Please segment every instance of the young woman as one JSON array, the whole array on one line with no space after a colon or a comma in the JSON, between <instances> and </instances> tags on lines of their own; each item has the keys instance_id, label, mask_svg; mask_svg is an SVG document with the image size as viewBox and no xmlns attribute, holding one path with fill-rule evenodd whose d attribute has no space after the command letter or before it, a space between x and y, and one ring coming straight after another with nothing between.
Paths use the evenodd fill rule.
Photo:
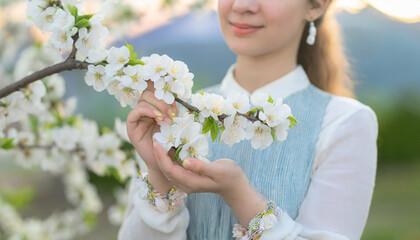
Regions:
<instances>
[{"instance_id":1,"label":"young woman","mask_svg":"<svg viewBox=\"0 0 420 240\"><path fill-rule=\"evenodd\" d=\"M293 114L298 120L297 126L289 131L287 141L274 143L264 150L253 150L248 140L231 146L214 143L210 145L211 163L193 159L184 160L183 167L174 164L158 143L154 143L153 134L159 131L159 121L170 122L171 113L178 113L177 104L168 105L154 97L152 85L145 91L137 107L127 117L127 131L132 143L148 167L148 175L139 182L155 193L148 201L140 198L133 183L124 222L119 233L119 239L184 239L199 240L248 239L360 239L367 220L375 181L377 150L376 144L378 129L376 115L369 107L351 98L352 94L346 61L340 42L337 25L329 12L331 0L218 0L218 11L221 30L228 45L237 55L237 61L229 69L222 83L205 89L225 96L234 93L251 94L261 92L270 94L275 99L281 96L290 105ZM176 206L173 192L189 194ZM162 211L158 204L173 207Z\"/></svg>"}]
</instances>

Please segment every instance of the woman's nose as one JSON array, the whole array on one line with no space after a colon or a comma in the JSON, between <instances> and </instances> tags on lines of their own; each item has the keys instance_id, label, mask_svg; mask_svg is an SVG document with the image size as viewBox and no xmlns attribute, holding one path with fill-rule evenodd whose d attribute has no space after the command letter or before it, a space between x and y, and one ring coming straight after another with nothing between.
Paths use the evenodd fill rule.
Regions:
<instances>
[{"instance_id":1,"label":"woman's nose","mask_svg":"<svg viewBox=\"0 0 420 240\"><path fill-rule=\"evenodd\" d=\"M258 11L259 5L259 0L234 0L234 2L232 6L232 9L233 11L238 13L239 14L243 14L248 12L252 13L256 13Z\"/></svg>"}]
</instances>

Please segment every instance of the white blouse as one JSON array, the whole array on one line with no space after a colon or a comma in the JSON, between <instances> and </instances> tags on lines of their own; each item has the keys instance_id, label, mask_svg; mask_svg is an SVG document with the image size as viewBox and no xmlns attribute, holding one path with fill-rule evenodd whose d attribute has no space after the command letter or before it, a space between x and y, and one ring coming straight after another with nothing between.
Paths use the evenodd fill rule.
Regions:
<instances>
[{"instance_id":1,"label":"white blouse","mask_svg":"<svg viewBox=\"0 0 420 240\"><path fill-rule=\"evenodd\" d=\"M372 109L356 100L345 97L333 96L327 107L315 154L311 180L308 191L295 220L291 219L287 212L274 227L263 232L261 240L305 239L318 240L360 240L367 220L375 183L377 159L377 146L378 124L376 116ZM174 212L166 213L159 213L152 208L147 201L139 198L130 189L130 198L123 223L119 232L118 239L123 240L139 239L172 240L186 239L186 231L189 221L188 209L184 206ZM311 84L302 66L298 65L293 71L278 79L254 91L267 93L275 99L279 97L285 98ZM221 84L221 90L225 93L232 91L250 94L235 81L233 74L235 63L229 69Z\"/></svg>"}]
</instances>

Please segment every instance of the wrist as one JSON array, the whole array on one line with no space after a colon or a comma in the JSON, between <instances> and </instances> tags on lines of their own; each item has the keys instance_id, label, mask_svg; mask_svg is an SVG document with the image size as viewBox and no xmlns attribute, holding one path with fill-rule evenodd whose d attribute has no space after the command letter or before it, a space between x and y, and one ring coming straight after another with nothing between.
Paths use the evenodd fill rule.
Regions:
<instances>
[{"instance_id":1,"label":"wrist","mask_svg":"<svg viewBox=\"0 0 420 240\"><path fill-rule=\"evenodd\" d=\"M164 196L165 195L169 192L169 191L174 185L173 183L166 179L166 178L162 173L162 172L155 171L148 169L148 180L152 186L156 191L157 192Z\"/></svg>"},{"instance_id":2,"label":"wrist","mask_svg":"<svg viewBox=\"0 0 420 240\"><path fill-rule=\"evenodd\" d=\"M244 226L247 226L251 220L259 213L264 210L267 206L267 201L252 185L248 184L246 185L239 185L234 189L228 193L221 195L223 199L230 208L235 215L238 220L238 222Z\"/></svg>"}]
</instances>

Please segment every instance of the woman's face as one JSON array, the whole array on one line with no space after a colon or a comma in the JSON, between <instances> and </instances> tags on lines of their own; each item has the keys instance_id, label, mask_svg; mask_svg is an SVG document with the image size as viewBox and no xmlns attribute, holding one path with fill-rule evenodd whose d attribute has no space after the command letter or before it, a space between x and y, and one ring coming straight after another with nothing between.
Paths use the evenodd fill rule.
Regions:
<instances>
[{"instance_id":1,"label":"woman's face","mask_svg":"<svg viewBox=\"0 0 420 240\"><path fill-rule=\"evenodd\" d=\"M310 4L308 0L218 0L218 6L219 20L222 32L229 48L234 52L240 55L257 56L290 47L296 46L296 50L299 45L301 36L305 23L305 18L308 14L310 8Z\"/></svg>"}]
</instances>

